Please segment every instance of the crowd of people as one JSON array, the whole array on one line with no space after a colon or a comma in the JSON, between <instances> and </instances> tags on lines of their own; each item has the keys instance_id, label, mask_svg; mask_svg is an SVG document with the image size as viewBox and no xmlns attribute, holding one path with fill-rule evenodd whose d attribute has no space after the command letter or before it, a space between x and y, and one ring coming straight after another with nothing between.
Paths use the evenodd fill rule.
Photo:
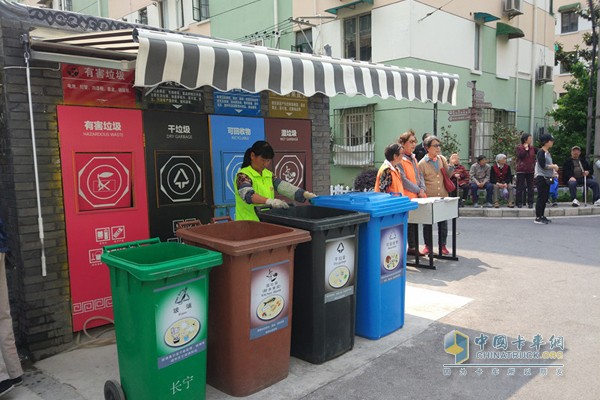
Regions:
<instances>
[{"instance_id":1,"label":"crowd of people","mask_svg":"<svg viewBox=\"0 0 600 400\"><path fill-rule=\"evenodd\" d=\"M485 202L483 207L494 208L499 208L504 200L509 208L535 207L535 223L546 224L552 222L544 215L546 206L551 197L553 206L557 206L559 166L553 163L550 151L554 143L554 138L548 134L541 135L539 148L534 147L532 135L525 133L521 136L520 145L515 149L516 163L515 174L507 161L509 157L505 154L497 154L492 165L488 164L487 158L483 155L479 155L469 169L461 165L459 154L453 153L448 160L441 154L441 143L440 139L427 133L423 135L421 144L417 145L416 133L410 130L400 135L397 143L391 144L384 149L385 160L378 171L374 190L380 192L398 192L411 198L424 197L459 197L459 207L463 207L469 195L475 208L482 207L479 202L479 191L485 191ZM587 161L581 157L581 147L573 146L570 157L563 166L563 180L568 187L573 207L578 207L577 190L580 185L592 190L593 205L600 206L600 191L598 183L593 177L591 167ZM432 252L432 243L429 244L431 225L424 225L425 248L421 250L415 248L417 229L416 224L408 224L408 254L426 255ZM438 240L442 255L450 254L445 245L448 231L446 221L438 223ZM444 184L444 174L454 182L455 190L449 193ZM534 204L535 190L539 194Z\"/></svg>"},{"instance_id":2,"label":"crowd of people","mask_svg":"<svg viewBox=\"0 0 600 400\"><path fill-rule=\"evenodd\" d=\"M459 197L459 207L463 207L470 194L473 207L479 207L479 191L485 191L485 207L500 207L504 198L509 208L534 207L534 185L538 195L535 204L535 223L546 224L552 222L544 215L547 202L552 197L552 205L556 204L559 167L553 163L550 151L555 139L547 133L539 138L540 148L534 147L532 135L522 134L520 145L515 149L516 163L515 175L508 163L506 154L497 154L491 166L484 155L479 155L469 169L460 164L460 154L454 153L447 159L441 153L442 142L439 138L427 133L422 136L422 143L418 145L415 131L409 130L398 137L398 141L387 146L384 151L385 159L377 173L374 190L378 192L399 193L410 198L437 197ZM267 141L257 141L245 153L243 164L235 179L236 209L236 220L259 220L254 210L254 205L265 204L275 208L288 208L288 203L275 197L276 193L295 201L303 202L312 198L316 195L294 186L272 174L268 168L274 156L274 150ZM563 178L569 189L572 205L578 208L577 189L582 185L592 190L594 205L600 206L600 187L593 177L589 163L581 157L581 147L572 146L571 157L563 166ZM421 250L416 248L418 229L417 224L408 224L408 254L429 255L433 250L430 240L432 225L423 225L425 247ZM449 255L446 245L448 230L447 221L438 222L438 243L442 255ZM454 181L454 189L449 192L444 182L446 177Z\"/></svg>"}]
</instances>

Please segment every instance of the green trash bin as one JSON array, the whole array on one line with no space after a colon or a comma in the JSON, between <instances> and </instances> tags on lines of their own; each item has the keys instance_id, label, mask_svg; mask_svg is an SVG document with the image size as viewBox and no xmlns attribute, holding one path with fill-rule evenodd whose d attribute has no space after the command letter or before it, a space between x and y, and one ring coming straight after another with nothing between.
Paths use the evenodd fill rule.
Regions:
<instances>
[{"instance_id":1,"label":"green trash bin","mask_svg":"<svg viewBox=\"0 0 600 400\"><path fill-rule=\"evenodd\" d=\"M156 238L104 247L101 260L109 266L121 385L114 381L105 382L104 395L106 400L127 400L205 399L206 382L206 358L208 298L208 274L212 267L222 264L222 253L174 242L162 242Z\"/></svg>"}]
</instances>

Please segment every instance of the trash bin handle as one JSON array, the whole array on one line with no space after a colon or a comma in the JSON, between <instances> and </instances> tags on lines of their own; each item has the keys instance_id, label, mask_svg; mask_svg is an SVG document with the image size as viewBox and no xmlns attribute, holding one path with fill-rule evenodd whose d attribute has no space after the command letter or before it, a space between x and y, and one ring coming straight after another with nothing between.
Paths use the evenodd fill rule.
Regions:
<instances>
[{"instance_id":1,"label":"trash bin handle","mask_svg":"<svg viewBox=\"0 0 600 400\"><path fill-rule=\"evenodd\" d=\"M153 238L136 241L105 246L103 248L103 252L106 253L117 250L121 250L148 245L156 244L160 243L160 238L156 237L157 238Z\"/></svg>"},{"instance_id":2,"label":"trash bin handle","mask_svg":"<svg viewBox=\"0 0 600 400\"><path fill-rule=\"evenodd\" d=\"M194 219L196 220L182 221L177 223L176 226L176 230L182 229L186 229L202 225L201 221L198 219Z\"/></svg>"},{"instance_id":3,"label":"trash bin handle","mask_svg":"<svg viewBox=\"0 0 600 400\"><path fill-rule=\"evenodd\" d=\"M212 217L211 219L211 223L217 223L232 222L232 220L230 216L223 216L219 217Z\"/></svg>"}]
</instances>

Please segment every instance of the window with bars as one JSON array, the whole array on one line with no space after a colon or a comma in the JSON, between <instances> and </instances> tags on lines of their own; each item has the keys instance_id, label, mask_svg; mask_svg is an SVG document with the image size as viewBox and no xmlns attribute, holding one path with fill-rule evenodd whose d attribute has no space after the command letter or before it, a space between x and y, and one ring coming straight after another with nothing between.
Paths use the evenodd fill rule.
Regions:
<instances>
[{"instance_id":1,"label":"window with bars","mask_svg":"<svg viewBox=\"0 0 600 400\"><path fill-rule=\"evenodd\" d=\"M578 31L578 15L576 10L561 13L561 33L565 33L574 32Z\"/></svg>"},{"instance_id":2,"label":"window with bars","mask_svg":"<svg viewBox=\"0 0 600 400\"><path fill-rule=\"evenodd\" d=\"M374 148L375 144L374 131L374 105L334 110L333 145L333 160L335 165L346 166L370 166L374 165Z\"/></svg>"},{"instance_id":3,"label":"window with bars","mask_svg":"<svg viewBox=\"0 0 600 400\"><path fill-rule=\"evenodd\" d=\"M147 8L143 8L138 11L138 18L137 23L145 25L148 25L148 12Z\"/></svg>"},{"instance_id":4,"label":"window with bars","mask_svg":"<svg viewBox=\"0 0 600 400\"><path fill-rule=\"evenodd\" d=\"M312 33L312 29L307 29L300 31L296 32L295 45L292 45L292 51L307 53L313 53L312 44L313 46Z\"/></svg>"},{"instance_id":5,"label":"window with bars","mask_svg":"<svg viewBox=\"0 0 600 400\"><path fill-rule=\"evenodd\" d=\"M497 123L514 128L516 122L515 117L515 112L501 109L487 108L483 108L481 111L481 119L478 123L478 127L474 145L474 152L473 156L484 155L491 161L496 156L491 153L492 139L494 132L494 125Z\"/></svg>"},{"instance_id":6,"label":"window with bars","mask_svg":"<svg viewBox=\"0 0 600 400\"><path fill-rule=\"evenodd\" d=\"M209 18L209 0L193 0L192 6L193 16L194 21L201 21L205 20Z\"/></svg>"},{"instance_id":7,"label":"window with bars","mask_svg":"<svg viewBox=\"0 0 600 400\"><path fill-rule=\"evenodd\" d=\"M371 13L350 18L344 20L344 57L346 58L364 61L371 61Z\"/></svg>"}]
</instances>

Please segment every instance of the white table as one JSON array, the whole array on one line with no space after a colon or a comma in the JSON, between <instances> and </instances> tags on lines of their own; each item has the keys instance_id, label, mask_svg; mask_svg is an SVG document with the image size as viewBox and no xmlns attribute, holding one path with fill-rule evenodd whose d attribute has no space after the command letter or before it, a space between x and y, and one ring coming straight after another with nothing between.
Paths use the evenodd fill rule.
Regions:
<instances>
[{"instance_id":1,"label":"white table","mask_svg":"<svg viewBox=\"0 0 600 400\"><path fill-rule=\"evenodd\" d=\"M427 198L416 198L411 200L419 204L418 208L409 212L408 219L408 223L416 224L433 225L442 221L452 220L452 251L451 256L446 256L441 254L441 245L438 251L438 255L434 256L430 251L429 258L429 266L419 264L419 246L418 233L416 239L415 258L415 262L407 262L408 265L432 269L437 269L433 264L433 258L457 260L456 251L456 221L458 217L458 197L429 197ZM429 238L433 246L433 232Z\"/></svg>"}]
</instances>

